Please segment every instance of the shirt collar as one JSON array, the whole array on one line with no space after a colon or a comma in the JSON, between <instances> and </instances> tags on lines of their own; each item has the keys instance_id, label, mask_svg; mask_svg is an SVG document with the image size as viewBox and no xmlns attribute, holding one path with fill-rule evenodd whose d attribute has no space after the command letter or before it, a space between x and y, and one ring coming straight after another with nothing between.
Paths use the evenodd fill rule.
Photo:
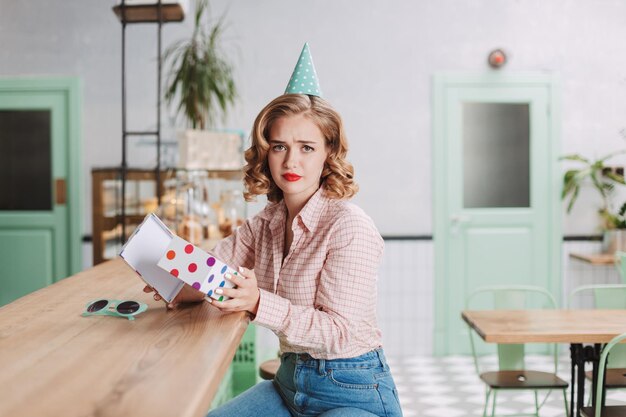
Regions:
<instances>
[{"instance_id":1,"label":"shirt collar","mask_svg":"<svg viewBox=\"0 0 626 417\"><path fill-rule=\"evenodd\" d=\"M306 228L310 232L314 232L318 224L323 211L323 207L327 202L328 198L325 194L325 190L322 184L317 191L311 197L302 209L298 215Z\"/></svg>"},{"instance_id":2,"label":"shirt collar","mask_svg":"<svg viewBox=\"0 0 626 417\"><path fill-rule=\"evenodd\" d=\"M301 219L302 223L309 232L313 232L317 227L323 211L323 206L327 203L328 198L325 194L325 190L322 184L317 191L310 198L300 212L297 217ZM271 225L278 226L279 224L283 224L287 215L287 210L284 200L274 203L261 213L261 217L269 221Z\"/></svg>"}]
</instances>

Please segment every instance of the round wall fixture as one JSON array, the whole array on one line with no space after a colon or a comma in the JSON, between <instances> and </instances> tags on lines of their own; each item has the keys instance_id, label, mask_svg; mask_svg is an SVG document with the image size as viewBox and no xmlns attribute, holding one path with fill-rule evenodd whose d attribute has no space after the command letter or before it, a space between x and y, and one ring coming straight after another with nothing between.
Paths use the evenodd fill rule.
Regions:
<instances>
[{"instance_id":1,"label":"round wall fixture","mask_svg":"<svg viewBox=\"0 0 626 417\"><path fill-rule=\"evenodd\" d=\"M493 68L500 68L506 63L507 59L505 52L501 49L495 49L489 53L488 60L489 65Z\"/></svg>"}]
</instances>

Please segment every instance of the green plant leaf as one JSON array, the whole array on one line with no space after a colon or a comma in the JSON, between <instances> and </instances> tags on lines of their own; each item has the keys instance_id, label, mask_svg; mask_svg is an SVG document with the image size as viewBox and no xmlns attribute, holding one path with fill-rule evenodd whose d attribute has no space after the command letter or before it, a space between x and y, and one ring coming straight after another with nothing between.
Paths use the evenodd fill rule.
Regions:
<instances>
[{"instance_id":1,"label":"green plant leaf","mask_svg":"<svg viewBox=\"0 0 626 417\"><path fill-rule=\"evenodd\" d=\"M589 160L583 157L578 154L569 154L571 155L567 155L557 158L560 160L566 160L577 161L587 163L589 163Z\"/></svg>"},{"instance_id":2,"label":"green plant leaf","mask_svg":"<svg viewBox=\"0 0 626 417\"><path fill-rule=\"evenodd\" d=\"M626 202L620 209L618 214L612 213L612 203L611 198L617 185L626 185L623 175L618 175L610 170L606 170L605 162L609 159L617 155L626 153L626 150L619 150L610 153L600 158L593 161L578 154L571 154L560 157L559 160L566 160L580 163L583 167L567 170L563 176L563 187L561 196L563 200L569 197L567 209L568 214L572 209L574 204L577 200L581 187L588 179L600 195L602 202L602 206L598 212L604 222L604 227L608 229L615 228L626 228Z\"/></svg>"},{"instance_id":3,"label":"green plant leaf","mask_svg":"<svg viewBox=\"0 0 626 417\"><path fill-rule=\"evenodd\" d=\"M576 200L578 196L580 187L577 185L575 185L573 189L572 195L569 202L567 209L568 214L572 210L574 203Z\"/></svg>"},{"instance_id":4,"label":"green plant leaf","mask_svg":"<svg viewBox=\"0 0 626 417\"><path fill-rule=\"evenodd\" d=\"M605 174L604 175L617 183L622 184L626 184L625 179L624 181L624 176L616 174L612 172L608 172Z\"/></svg>"},{"instance_id":5,"label":"green plant leaf","mask_svg":"<svg viewBox=\"0 0 626 417\"><path fill-rule=\"evenodd\" d=\"M576 186L577 182L575 178L576 174L580 171L576 170L569 170L564 174L563 181L563 186L561 198L564 199L567 195L571 193Z\"/></svg>"},{"instance_id":6,"label":"green plant leaf","mask_svg":"<svg viewBox=\"0 0 626 417\"><path fill-rule=\"evenodd\" d=\"M176 102L176 114L183 114L190 127L203 129L212 126L220 113L224 121L229 106L233 105L237 96L233 74L232 66L221 53L219 46L225 24L224 15L214 24L209 23L205 25L203 20L209 9L209 3L205 0L201 0L197 3L194 24L194 29L190 39L178 41L168 48L164 54L165 61L169 63L169 74L165 90L164 99L169 106Z\"/></svg>"}]
</instances>

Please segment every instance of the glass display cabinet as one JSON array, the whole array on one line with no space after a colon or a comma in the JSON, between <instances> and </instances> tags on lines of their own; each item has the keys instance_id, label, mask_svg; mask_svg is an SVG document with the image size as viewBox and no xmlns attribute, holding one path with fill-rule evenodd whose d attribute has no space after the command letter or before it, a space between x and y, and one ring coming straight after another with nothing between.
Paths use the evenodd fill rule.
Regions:
<instances>
[{"instance_id":1,"label":"glass display cabinet","mask_svg":"<svg viewBox=\"0 0 626 417\"><path fill-rule=\"evenodd\" d=\"M161 171L160 182L162 199L160 207L157 203L157 193L155 177L155 171L151 169L126 169L125 205L126 239L147 214L155 212L172 231L187 240L204 247L210 246L209 240L214 241L226 236L233 226L242 224L246 215L242 192L243 171L239 170L219 171L172 169ZM92 217L93 261L94 265L113 258L120 252L122 245L121 205L122 201L121 167L97 168L92 170Z\"/></svg>"}]
</instances>

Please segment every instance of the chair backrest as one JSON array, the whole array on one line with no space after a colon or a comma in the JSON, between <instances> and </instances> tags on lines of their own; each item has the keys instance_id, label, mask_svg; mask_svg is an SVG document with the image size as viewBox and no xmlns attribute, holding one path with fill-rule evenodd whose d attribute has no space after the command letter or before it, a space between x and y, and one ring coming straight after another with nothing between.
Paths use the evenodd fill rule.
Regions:
<instances>
[{"instance_id":1,"label":"chair backrest","mask_svg":"<svg viewBox=\"0 0 626 417\"><path fill-rule=\"evenodd\" d=\"M605 368L607 364L607 360L609 353L613 355L616 348L623 346L620 342L626 339L626 333L623 333L613 338L604 348L603 348L600 359L599 365L597 369L599 369L598 375L598 379L597 390L594 398L598 399L598 404L595 409L595 417L601 417L602 413L601 399L604 398L603 393L604 384L601 382L604 380Z\"/></svg>"},{"instance_id":2,"label":"chair backrest","mask_svg":"<svg viewBox=\"0 0 626 417\"><path fill-rule=\"evenodd\" d=\"M556 302L554 298L546 289L534 286L515 285L501 286L495 285L477 288L467 297L465 306L466 310L477 310L492 309L501 310L556 309ZM498 356L499 370L518 370L525 369L525 348L523 344L497 344ZM476 371L480 373L479 355L476 348L472 328L469 329L470 343ZM554 371L557 372L558 362L556 346L553 345L554 357Z\"/></svg>"},{"instance_id":3,"label":"chair backrest","mask_svg":"<svg viewBox=\"0 0 626 417\"><path fill-rule=\"evenodd\" d=\"M568 298L568 308L571 308L575 299L583 297L586 295L593 295L594 309L626 309L626 284L605 284L601 285L586 285L575 288L570 294ZM619 345L614 348L609 364L609 368L626 368L626 345Z\"/></svg>"},{"instance_id":4,"label":"chair backrest","mask_svg":"<svg viewBox=\"0 0 626 417\"><path fill-rule=\"evenodd\" d=\"M626 283L626 252L620 251L616 251L614 255L615 261L615 265L621 277L623 283Z\"/></svg>"}]
</instances>

